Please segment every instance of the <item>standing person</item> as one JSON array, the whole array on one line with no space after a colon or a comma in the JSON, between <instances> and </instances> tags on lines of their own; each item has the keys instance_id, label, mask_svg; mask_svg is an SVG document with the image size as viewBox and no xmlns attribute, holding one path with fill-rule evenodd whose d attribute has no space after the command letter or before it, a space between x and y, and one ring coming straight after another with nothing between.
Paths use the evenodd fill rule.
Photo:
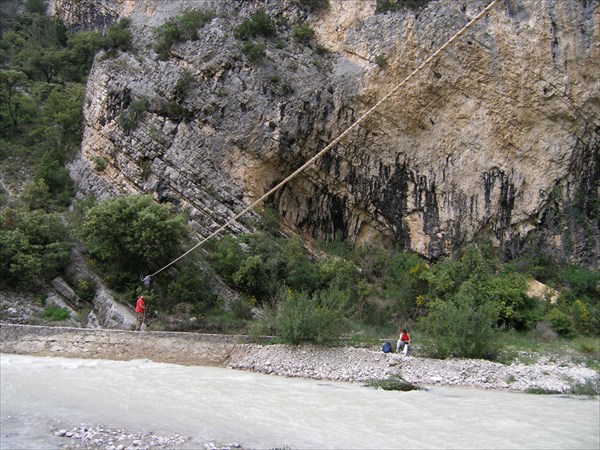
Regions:
<instances>
[{"instance_id":1,"label":"standing person","mask_svg":"<svg viewBox=\"0 0 600 450\"><path fill-rule=\"evenodd\" d=\"M410 342L410 336L406 329L402 328L400 331L399 338L397 342L397 347L396 352L398 353L402 350L405 356L408 352L408 345Z\"/></svg>"},{"instance_id":2,"label":"standing person","mask_svg":"<svg viewBox=\"0 0 600 450\"><path fill-rule=\"evenodd\" d=\"M144 321L146 305L145 302L144 297L145 296L141 295L140 296L137 300L135 309L136 315L136 326L135 330L140 331Z\"/></svg>"}]
</instances>

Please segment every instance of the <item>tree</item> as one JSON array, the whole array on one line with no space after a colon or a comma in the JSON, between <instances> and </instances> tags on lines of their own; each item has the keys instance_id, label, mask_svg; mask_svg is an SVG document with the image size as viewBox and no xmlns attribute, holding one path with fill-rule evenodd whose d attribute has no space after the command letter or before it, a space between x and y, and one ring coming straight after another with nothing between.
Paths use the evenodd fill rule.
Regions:
<instances>
[{"instance_id":1,"label":"tree","mask_svg":"<svg viewBox=\"0 0 600 450\"><path fill-rule=\"evenodd\" d=\"M60 217L56 214L50 214L39 210L28 212L5 209L1 217L0 226L0 281L10 285L20 285L33 290L36 281L52 279L60 273L69 259L71 246L68 232Z\"/></svg>"},{"instance_id":2,"label":"tree","mask_svg":"<svg viewBox=\"0 0 600 450\"><path fill-rule=\"evenodd\" d=\"M0 100L4 110L8 114L14 128L19 124L19 107L25 94L23 92L28 80L26 75L22 71L16 70L0 70Z\"/></svg>"},{"instance_id":3,"label":"tree","mask_svg":"<svg viewBox=\"0 0 600 450\"><path fill-rule=\"evenodd\" d=\"M114 287L122 290L129 284L137 282L139 275L151 273L169 262L180 250L181 244L188 231L182 216L172 214L167 206L155 203L150 196L128 196L104 201L86 211L81 229L81 233L87 245L88 252L96 264L103 270L108 281L113 283Z\"/></svg>"}]
</instances>

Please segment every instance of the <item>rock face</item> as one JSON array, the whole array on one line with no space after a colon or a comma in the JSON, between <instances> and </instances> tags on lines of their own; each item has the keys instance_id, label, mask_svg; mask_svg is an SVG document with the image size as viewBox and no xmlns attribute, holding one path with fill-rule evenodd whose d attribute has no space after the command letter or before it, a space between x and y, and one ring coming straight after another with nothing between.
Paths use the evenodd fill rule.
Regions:
<instances>
[{"instance_id":1,"label":"rock face","mask_svg":"<svg viewBox=\"0 0 600 450\"><path fill-rule=\"evenodd\" d=\"M84 2L52 1L50 11L74 26L94 26L126 15L132 19L134 49L111 58L99 54L90 75L84 109L86 123L81 154L70 166L81 192L103 197L129 193L152 193L156 199L188 210L192 227L203 236L214 230L283 179L340 134L489 3L484 1L442 0L431 2L420 10L375 13L376 1L330 0L328 9L311 10L297 1L196 2L151 0L143 2L104 0L87 9ZM268 200L292 229L321 238L343 237L355 242L397 243L431 258L440 258L476 238L489 239L511 256L531 242L560 252L581 263L597 266L600 259L600 107L598 62L600 58L600 11L598 0L505 0L464 37L405 86L330 151ZM152 29L189 8L212 11L215 17L199 30L199 39L174 44L166 61L157 58ZM242 49L244 43L234 37L234 28L261 8L276 22L277 38L254 38L266 46L263 60L251 62ZM293 39L294 28L307 23L317 33L310 46ZM251 222L243 218L228 231L239 232L251 229Z\"/></svg>"}]
</instances>

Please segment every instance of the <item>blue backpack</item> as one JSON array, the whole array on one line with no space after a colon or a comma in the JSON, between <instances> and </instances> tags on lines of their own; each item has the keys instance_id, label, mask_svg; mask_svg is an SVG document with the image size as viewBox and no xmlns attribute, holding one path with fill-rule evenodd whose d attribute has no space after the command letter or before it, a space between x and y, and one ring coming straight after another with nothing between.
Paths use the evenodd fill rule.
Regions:
<instances>
[{"instance_id":1,"label":"blue backpack","mask_svg":"<svg viewBox=\"0 0 600 450\"><path fill-rule=\"evenodd\" d=\"M391 343L389 342L385 342L382 348L382 351L385 353L390 353L392 349Z\"/></svg>"}]
</instances>

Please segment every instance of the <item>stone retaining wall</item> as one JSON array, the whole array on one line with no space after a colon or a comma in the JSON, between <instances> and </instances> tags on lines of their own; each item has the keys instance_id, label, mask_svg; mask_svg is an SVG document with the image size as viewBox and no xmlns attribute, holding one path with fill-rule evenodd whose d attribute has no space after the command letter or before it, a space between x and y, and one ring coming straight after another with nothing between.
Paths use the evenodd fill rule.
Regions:
<instances>
[{"instance_id":1,"label":"stone retaining wall","mask_svg":"<svg viewBox=\"0 0 600 450\"><path fill-rule=\"evenodd\" d=\"M0 327L0 352L7 353L43 356L52 356L125 360L146 358L158 362L193 365L225 366L233 349L244 341L245 337L175 332L139 332L119 330L70 328L10 324L2 323Z\"/></svg>"}]
</instances>

